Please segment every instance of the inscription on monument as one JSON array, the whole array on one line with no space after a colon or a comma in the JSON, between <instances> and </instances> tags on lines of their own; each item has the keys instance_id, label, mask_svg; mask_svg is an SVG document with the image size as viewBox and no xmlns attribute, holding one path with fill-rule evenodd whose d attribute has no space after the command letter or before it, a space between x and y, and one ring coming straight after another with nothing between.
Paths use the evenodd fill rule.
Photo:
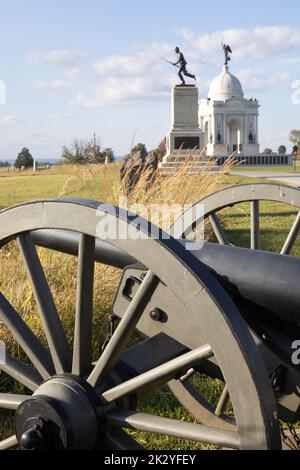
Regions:
<instances>
[{"instance_id":1,"label":"inscription on monument","mask_svg":"<svg viewBox=\"0 0 300 470\"><path fill-rule=\"evenodd\" d=\"M191 150L200 149L200 138L198 137L175 137L175 150L183 149L184 150Z\"/></svg>"}]
</instances>

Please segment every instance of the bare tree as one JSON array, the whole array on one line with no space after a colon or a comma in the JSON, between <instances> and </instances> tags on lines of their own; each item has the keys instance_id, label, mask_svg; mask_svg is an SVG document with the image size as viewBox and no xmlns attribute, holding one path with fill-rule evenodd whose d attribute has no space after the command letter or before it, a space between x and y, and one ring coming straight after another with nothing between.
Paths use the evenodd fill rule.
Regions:
<instances>
[{"instance_id":1,"label":"bare tree","mask_svg":"<svg viewBox=\"0 0 300 470\"><path fill-rule=\"evenodd\" d=\"M81 164L88 164L105 163L107 157L111 163L114 159L114 154L112 149L110 148L105 149L102 153L100 143L97 139L95 133L92 139L88 141L82 140L78 138L74 139L70 147L64 146L62 150L62 156L66 161L70 163Z\"/></svg>"},{"instance_id":2,"label":"bare tree","mask_svg":"<svg viewBox=\"0 0 300 470\"><path fill-rule=\"evenodd\" d=\"M84 156L87 163L102 163L105 161L105 157L104 157L102 152L101 151L101 147L99 141L97 141L96 134L94 134L92 139L86 144L84 152Z\"/></svg>"},{"instance_id":3,"label":"bare tree","mask_svg":"<svg viewBox=\"0 0 300 470\"><path fill-rule=\"evenodd\" d=\"M80 164L84 163L85 155L85 151L86 145L85 141L75 138L72 143L70 147L68 147L64 146L62 152L62 156L67 162Z\"/></svg>"}]
</instances>

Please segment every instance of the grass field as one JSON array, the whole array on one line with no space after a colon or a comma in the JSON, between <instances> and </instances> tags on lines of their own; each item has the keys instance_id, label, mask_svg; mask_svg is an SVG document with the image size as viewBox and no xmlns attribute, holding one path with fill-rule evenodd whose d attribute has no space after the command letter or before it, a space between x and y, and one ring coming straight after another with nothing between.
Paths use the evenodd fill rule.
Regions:
<instances>
[{"instance_id":1,"label":"grass field","mask_svg":"<svg viewBox=\"0 0 300 470\"><path fill-rule=\"evenodd\" d=\"M0 173L0 205L2 208L32 200L52 198L53 197L80 197L101 200L101 198L111 198L113 193L113 185L118 179L119 169L118 165L111 165L108 172L106 167L100 172L94 167L89 167L79 168L72 166L53 166L50 170L46 170L33 174L31 171L14 174L10 174Z\"/></svg>"},{"instance_id":2,"label":"grass field","mask_svg":"<svg viewBox=\"0 0 300 470\"><path fill-rule=\"evenodd\" d=\"M3 208L32 200L59 197L80 197L117 204L122 192L119 181L119 164L114 164L108 167L77 167L69 166L55 167L36 174L26 173L12 175L3 173L0 177L0 207ZM159 180L150 191L145 191L141 182L130 199L129 203L172 202L183 204L194 202L205 195L223 187L248 182L247 178L226 175L227 169L219 174L213 173L186 178L181 176ZM25 274L16 244L12 242L0 252L1 271L0 280L0 289L39 337L44 341L41 325L32 292ZM73 337L77 259L73 257L41 249L39 253L52 293L70 342ZM119 270L98 265L95 272L94 325L93 357L97 359L109 328L108 319L113 296L121 275ZM264 250L279 251L293 223L297 211L274 203L266 203L261 205L262 211L262 244ZM144 398L139 408L145 412L153 410L158 414L179 419L192 420L166 388ZM243 204L231 210L231 216L225 211L225 223L231 242L243 246L249 246L250 239L249 228L250 209L248 204ZM200 449L209 447L187 442L179 442L172 438L156 437L143 433L138 433L137 439L144 446L150 449ZM212 404L216 404L222 389L220 383L196 378L203 394ZM0 417L0 440L12 434L12 413L3 411ZM6 341L9 350L16 358L23 358L23 355L4 326L0 324L0 338ZM22 393L26 391L2 372L0 380L1 391L12 391ZM297 242L294 253L300 256L300 246Z\"/></svg>"}]
</instances>

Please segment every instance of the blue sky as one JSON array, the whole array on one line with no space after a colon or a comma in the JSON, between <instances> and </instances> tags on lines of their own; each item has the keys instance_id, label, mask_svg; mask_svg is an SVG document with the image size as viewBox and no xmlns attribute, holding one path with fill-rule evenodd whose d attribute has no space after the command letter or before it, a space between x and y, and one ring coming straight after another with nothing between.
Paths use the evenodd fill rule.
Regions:
<instances>
[{"instance_id":1,"label":"blue sky","mask_svg":"<svg viewBox=\"0 0 300 470\"><path fill-rule=\"evenodd\" d=\"M197 73L200 96L206 98L209 84L222 68L223 58L220 46L222 38L231 44L234 52L230 70L241 79L246 97L257 97L261 103L260 140L262 148L269 146L276 150L281 142L289 146L288 137L290 129L300 127L300 55L300 5L294 1L254 0L248 3L232 0L208 2L196 0L154 0L150 1L122 0L43 0L12 0L1 2L0 80L4 81L7 87L6 104L0 104L0 159L14 158L22 146L28 146L37 159L60 157L62 146L71 142L74 137L86 139L96 132L103 146L112 146L118 156L128 151L134 132L136 141L144 141L150 149L154 147L168 131L170 124L170 90L176 79L175 69L159 60L162 55L173 60L174 45L181 46L189 61L189 69Z\"/></svg>"}]
</instances>

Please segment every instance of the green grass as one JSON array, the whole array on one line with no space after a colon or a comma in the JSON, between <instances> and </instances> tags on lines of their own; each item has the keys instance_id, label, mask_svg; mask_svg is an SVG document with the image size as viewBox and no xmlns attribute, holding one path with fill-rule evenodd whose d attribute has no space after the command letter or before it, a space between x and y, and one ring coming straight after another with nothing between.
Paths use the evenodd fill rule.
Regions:
<instances>
[{"instance_id":1,"label":"green grass","mask_svg":"<svg viewBox=\"0 0 300 470\"><path fill-rule=\"evenodd\" d=\"M58 167L32 175L31 173L19 173L15 175L0 174L0 207L5 207L33 200L57 197L79 197L116 203L120 193L119 182L119 166L115 164L107 168L86 167L82 168L66 167ZM1 273L0 280L0 290L12 301L14 306L22 315L36 334L44 341L42 330L36 305L19 256L16 246L13 242L0 252ZM54 299L60 313L63 325L71 343L73 339L74 315L74 301L76 290L76 278L77 260L72 257L40 249L40 255ZM99 356L101 347L109 327L107 321L113 296L121 274L120 271L98 265L96 269L95 279L93 356L95 361ZM276 203L261 203L262 249L278 252L282 246L298 211ZM184 190L180 201L194 202L201 197L207 185L210 192L228 186L249 182L248 177L226 175L219 178L210 187L197 178L190 178L188 185L165 186L161 192L163 200L170 200L174 197L178 201L178 193ZM176 419L192 421L191 417L179 404L168 390L164 389L146 396L138 408L144 412L150 412ZM224 212L224 223L228 231L230 240L233 244L249 247L250 241L249 225L250 217L250 204L242 204ZM133 433L144 447L151 449L206 449L210 447L163 437L154 437L146 433ZM221 383L198 377L196 385L210 403L215 405L221 392ZM7 437L13 432L13 415L9 412L0 412L0 439ZM0 388L2 392L9 391L22 394L25 389L5 375L1 373ZM17 347L9 334L0 324L0 337L6 339L9 349L15 357L23 359L22 351ZM300 256L300 246L298 240L293 253ZM146 199L151 196L147 193L137 196ZM251 178L251 183L262 181Z\"/></svg>"},{"instance_id":2,"label":"green grass","mask_svg":"<svg viewBox=\"0 0 300 470\"><path fill-rule=\"evenodd\" d=\"M104 167L102 172L96 171L94 167L86 168L63 167L53 168L50 170L35 174L29 173L28 174L20 173L16 176L0 176L0 207L4 208L29 201L57 197L79 197L99 200L103 197L109 197L113 191L112 185L118 180L119 168L117 165L113 165L108 172Z\"/></svg>"},{"instance_id":3,"label":"green grass","mask_svg":"<svg viewBox=\"0 0 300 470\"><path fill-rule=\"evenodd\" d=\"M260 202L260 209L261 245L262 250L275 252L276 253L280 252L299 211L291 206L275 202ZM227 230L230 243L239 246L250 248L250 205L246 203L234 206L233 208L225 209L219 213ZM224 186L231 186L250 183L271 183L273 180L263 180L259 178L249 178L241 176L231 176L224 176L223 182ZM298 236L291 255L300 256L300 241Z\"/></svg>"}]
</instances>

